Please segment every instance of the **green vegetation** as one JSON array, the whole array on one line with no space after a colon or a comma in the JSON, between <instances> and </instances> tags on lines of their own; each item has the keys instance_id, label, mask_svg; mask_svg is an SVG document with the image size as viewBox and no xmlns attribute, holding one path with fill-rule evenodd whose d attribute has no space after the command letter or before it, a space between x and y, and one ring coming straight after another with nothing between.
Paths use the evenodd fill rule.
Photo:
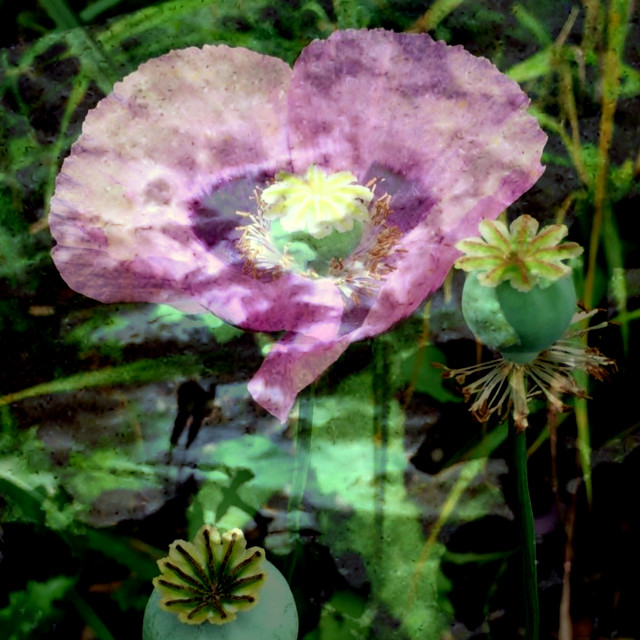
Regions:
<instances>
[{"instance_id":1,"label":"green vegetation","mask_svg":"<svg viewBox=\"0 0 640 640\"><path fill-rule=\"evenodd\" d=\"M510 562L519 544L512 522L516 480L507 474L506 424L472 422L454 385L442 380L435 365L463 366L479 356L458 311L461 281L456 274L419 312L389 333L351 348L316 384L287 432L250 402L245 383L259 365L268 337L244 333L211 316L186 315L161 305L103 305L68 291L51 263L47 211L57 172L87 113L116 81L146 60L177 48L216 42L245 47L293 61L307 42L348 26L424 31L490 59L532 97L531 109L550 138L542 161L548 166L539 183L514 206L513 214L528 213L544 223L563 222L586 251L573 265L578 299L587 309L601 308L612 325L587 339L619 363L615 384L589 382L591 399L576 399L571 413L548 416L544 403L536 399L527 436L533 509L537 518L542 637L570 638L573 626L591 633L598 617L600 637L633 637L638 586L627 575L640 563L636 541L640 532L632 488L638 483L640 433L636 405L640 284L635 216L640 202L639 12L632 0L486 2L481 0L174 0L148 5L141 0L43 0L6 8L16 21L0 52L0 362L0 636L9 640L94 637L104 640L138 636L156 565L173 539L192 536L203 523L248 528L289 581L297 600L303 640L465 638L475 631L489 638L515 638L521 624L518 563ZM216 404L196 444L169 449L178 386L188 379L217 384Z\"/></svg>"}]
</instances>

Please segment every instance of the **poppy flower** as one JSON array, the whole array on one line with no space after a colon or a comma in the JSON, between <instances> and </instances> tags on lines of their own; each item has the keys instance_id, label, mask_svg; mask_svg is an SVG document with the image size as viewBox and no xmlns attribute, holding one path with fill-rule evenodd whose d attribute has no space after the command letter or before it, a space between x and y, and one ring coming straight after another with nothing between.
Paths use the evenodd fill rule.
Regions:
<instances>
[{"instance_id":1,"label":"poppy flower","mask_svg":"<svg viewBox=\"0 0 640 640\"><path fill-rule=\"evenodd\" d=\"M539 160L546 137L526 110L530 101L520 88L486 60L422 34L400 34L382 30L348 30L307 45L292 68L280 59L225 45L176 50L145 63L122 81L87 115L82 132L62 166L51 203L50 228L57 243L52 258L71 289L104 302L128 301L169 304L188 313L210 312L244 329L283 333L248 386L255 400L284 422L298 394L342 354L351 342L379 334L413 312L442 282L459 253L454 243L477 232L479 221L494 218L535 183L543 170Z\"/></svg>"}]
</instances>

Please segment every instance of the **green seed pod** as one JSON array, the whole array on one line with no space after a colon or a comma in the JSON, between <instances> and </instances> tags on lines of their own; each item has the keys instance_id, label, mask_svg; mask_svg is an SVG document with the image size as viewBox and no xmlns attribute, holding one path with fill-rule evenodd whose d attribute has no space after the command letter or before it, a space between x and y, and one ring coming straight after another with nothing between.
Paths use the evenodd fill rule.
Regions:
<instances>
[{"instance_id":1,"label":"green seed pod","mask_svg":"<svg viewBox=\"0 0 640 640\"><path fill-rule=\"evenodd\" d=\"M363 224L358 221L354 221L352 229L343 232L336 230L321 238L315 238L310 234L300 231L291 233L284 230L280 221L276 220L271 223L270 236L276 248L291 255L297 265L302 269L307 269L309 265L316 271L322 274L328 271L332 259L342 259L347 257L356 249L363 235Z\"/></svg>"},{"instance_id":2,"label":"green seed pod","mask_svg":"<svg viewBox=\"0 0 640 640\"><path fill-rule=\"evenodd\" d=\"M264 550L257 548L246 549L243 533L237 528L222 535L213 527L207 525L200 530L192 543L179 540L171 544L169 556L159 561L161 575L154 579L154 590L145 609L142 640L296 640L298 631L298 618L292 593L282 574L270 563L264 559Z\"/></svg>"},{"instance_id":3,"label":"green seed pod","mask_svg":"<svg viewBox=\"0 0 640 640\"><path fill-rule=\"evenodd\" d=\"M524 363L531 362L539 352L550 346L561 337L567 329L576 310L576 293L571 276L562 277L543 288L537 285L527 291L517 291L507 280L494 287L482 285L476 272L469 272L463 289L462 306L463 315L470 329L479 340L490 348L500 351L505 359Z\"/></svg>"}]
</instances>

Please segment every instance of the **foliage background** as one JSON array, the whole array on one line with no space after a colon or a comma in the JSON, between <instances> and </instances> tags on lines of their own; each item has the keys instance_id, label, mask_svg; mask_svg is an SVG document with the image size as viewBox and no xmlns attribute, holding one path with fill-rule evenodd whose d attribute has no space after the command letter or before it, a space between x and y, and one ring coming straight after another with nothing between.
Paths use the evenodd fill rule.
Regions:
<instances>
[{"instance_id":1,"label":"foliage background","mask_svg":"<svg viewBox=\"0 0 640 640\"><path fill-rule=\"evenodd\" d=\"M232 0L177 0L151 4L142 0L45 0L17 3L3 1L0 61L0 517L0 638L126 638L139 635L143 610L158 560L174 538L190 536L204 520L226 527L243 526L287 576L296 596L304 640L451 638L516 638L522 625L517 547L505 425L473 423L453 386L443 385L433 362L465 367L481 356L460 319L458 276L404 324L376 340L354 345L317 384L301 406L302 417L285 430L250 401L245 387L272 338L240 332L212 317L189 316L155 305L101 305L67 290L50 261L47 205L57 172L87 113L116 81L145 60L179 47L225 42L293 60L311 39L325 37L336 28L361 27L424 31L490 59L524 87L549 138L543 159L548 168L539 183L513 206L510 215L529 213L542 221L564 220L587 251L575 270L580 299L587 308L601 307L612 324L589 339L619 364L612 383L591 384L590 399L576 401L571 412L553 418L540 405L530 426L530 473L537 526L543 638L640 638L637 616L640 524L635 494L640 472L637 402L640 265L636 232L639 197L640 26L634 0L496 0ZM190 379L216 387L216 405L190 450L168 448L179 385Z\"/></svg>"}]
</instances>

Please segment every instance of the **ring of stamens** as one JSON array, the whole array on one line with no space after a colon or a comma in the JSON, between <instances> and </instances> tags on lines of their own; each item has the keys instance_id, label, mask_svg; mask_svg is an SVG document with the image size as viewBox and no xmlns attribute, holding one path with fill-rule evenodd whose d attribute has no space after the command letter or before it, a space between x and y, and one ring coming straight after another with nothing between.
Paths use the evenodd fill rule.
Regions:
<instances>
[{"instance_id":1,"label":"ring of stamens","mask_svg":"<svg viewBox=\"0 0 640 640\"><path fill-rule=\"evenodd\" d=\"M402 236L401 230L387 222L391 211L391 197L387 194L372 199L368 206L369 220L364 229L362 238L357 247L347 257L331 259L328 269L325 273L320 273L311 267L301 268L287 248L279 249L270 236L271 223L264 215L267 206L262 199L260 191L255 190L256 213L236 212L241 216L247 218L248 224L237 227L241 233L237 245L245 260L245 270L255 278L265 277L276 278L287 272L295 272L304 277L311 279L328 278L332 280L346 299L357 305L361 296L374 296L384 279L393 269L392 256L397 250L397 245ZM376 179L366 184L367 188L375 189Z\"/></svg>"},{"instance_id":2,"label":"ring of stamens","mask_svg":"<svg viewBox=\"0 0 640 640\"><path fill-rule=\"evenodd\" d=\"M501 416L512 408L516 428L521 431L528 427L529 401L536 396L544 396L554 411L560 412L566 408L560 397L565 394L581 397L585 394L572 374L577 370L584 371L601 381L607 374L605 367L615 367L614 361L604 356L593 348L587 348L575 339L590 331L604 327L606 322L586 329L569 329L563 338L538 354L536 358L526 365L501 358L461 369L445 369L444 378L454 378L460 384L464 384L469 377L473 380L462 389L465 401L473 400L469 410L478 421L485 422L495 413ZM576 327L596 312L580 312L574 316L572 327Z\"/></svg>"}]
</instances>

